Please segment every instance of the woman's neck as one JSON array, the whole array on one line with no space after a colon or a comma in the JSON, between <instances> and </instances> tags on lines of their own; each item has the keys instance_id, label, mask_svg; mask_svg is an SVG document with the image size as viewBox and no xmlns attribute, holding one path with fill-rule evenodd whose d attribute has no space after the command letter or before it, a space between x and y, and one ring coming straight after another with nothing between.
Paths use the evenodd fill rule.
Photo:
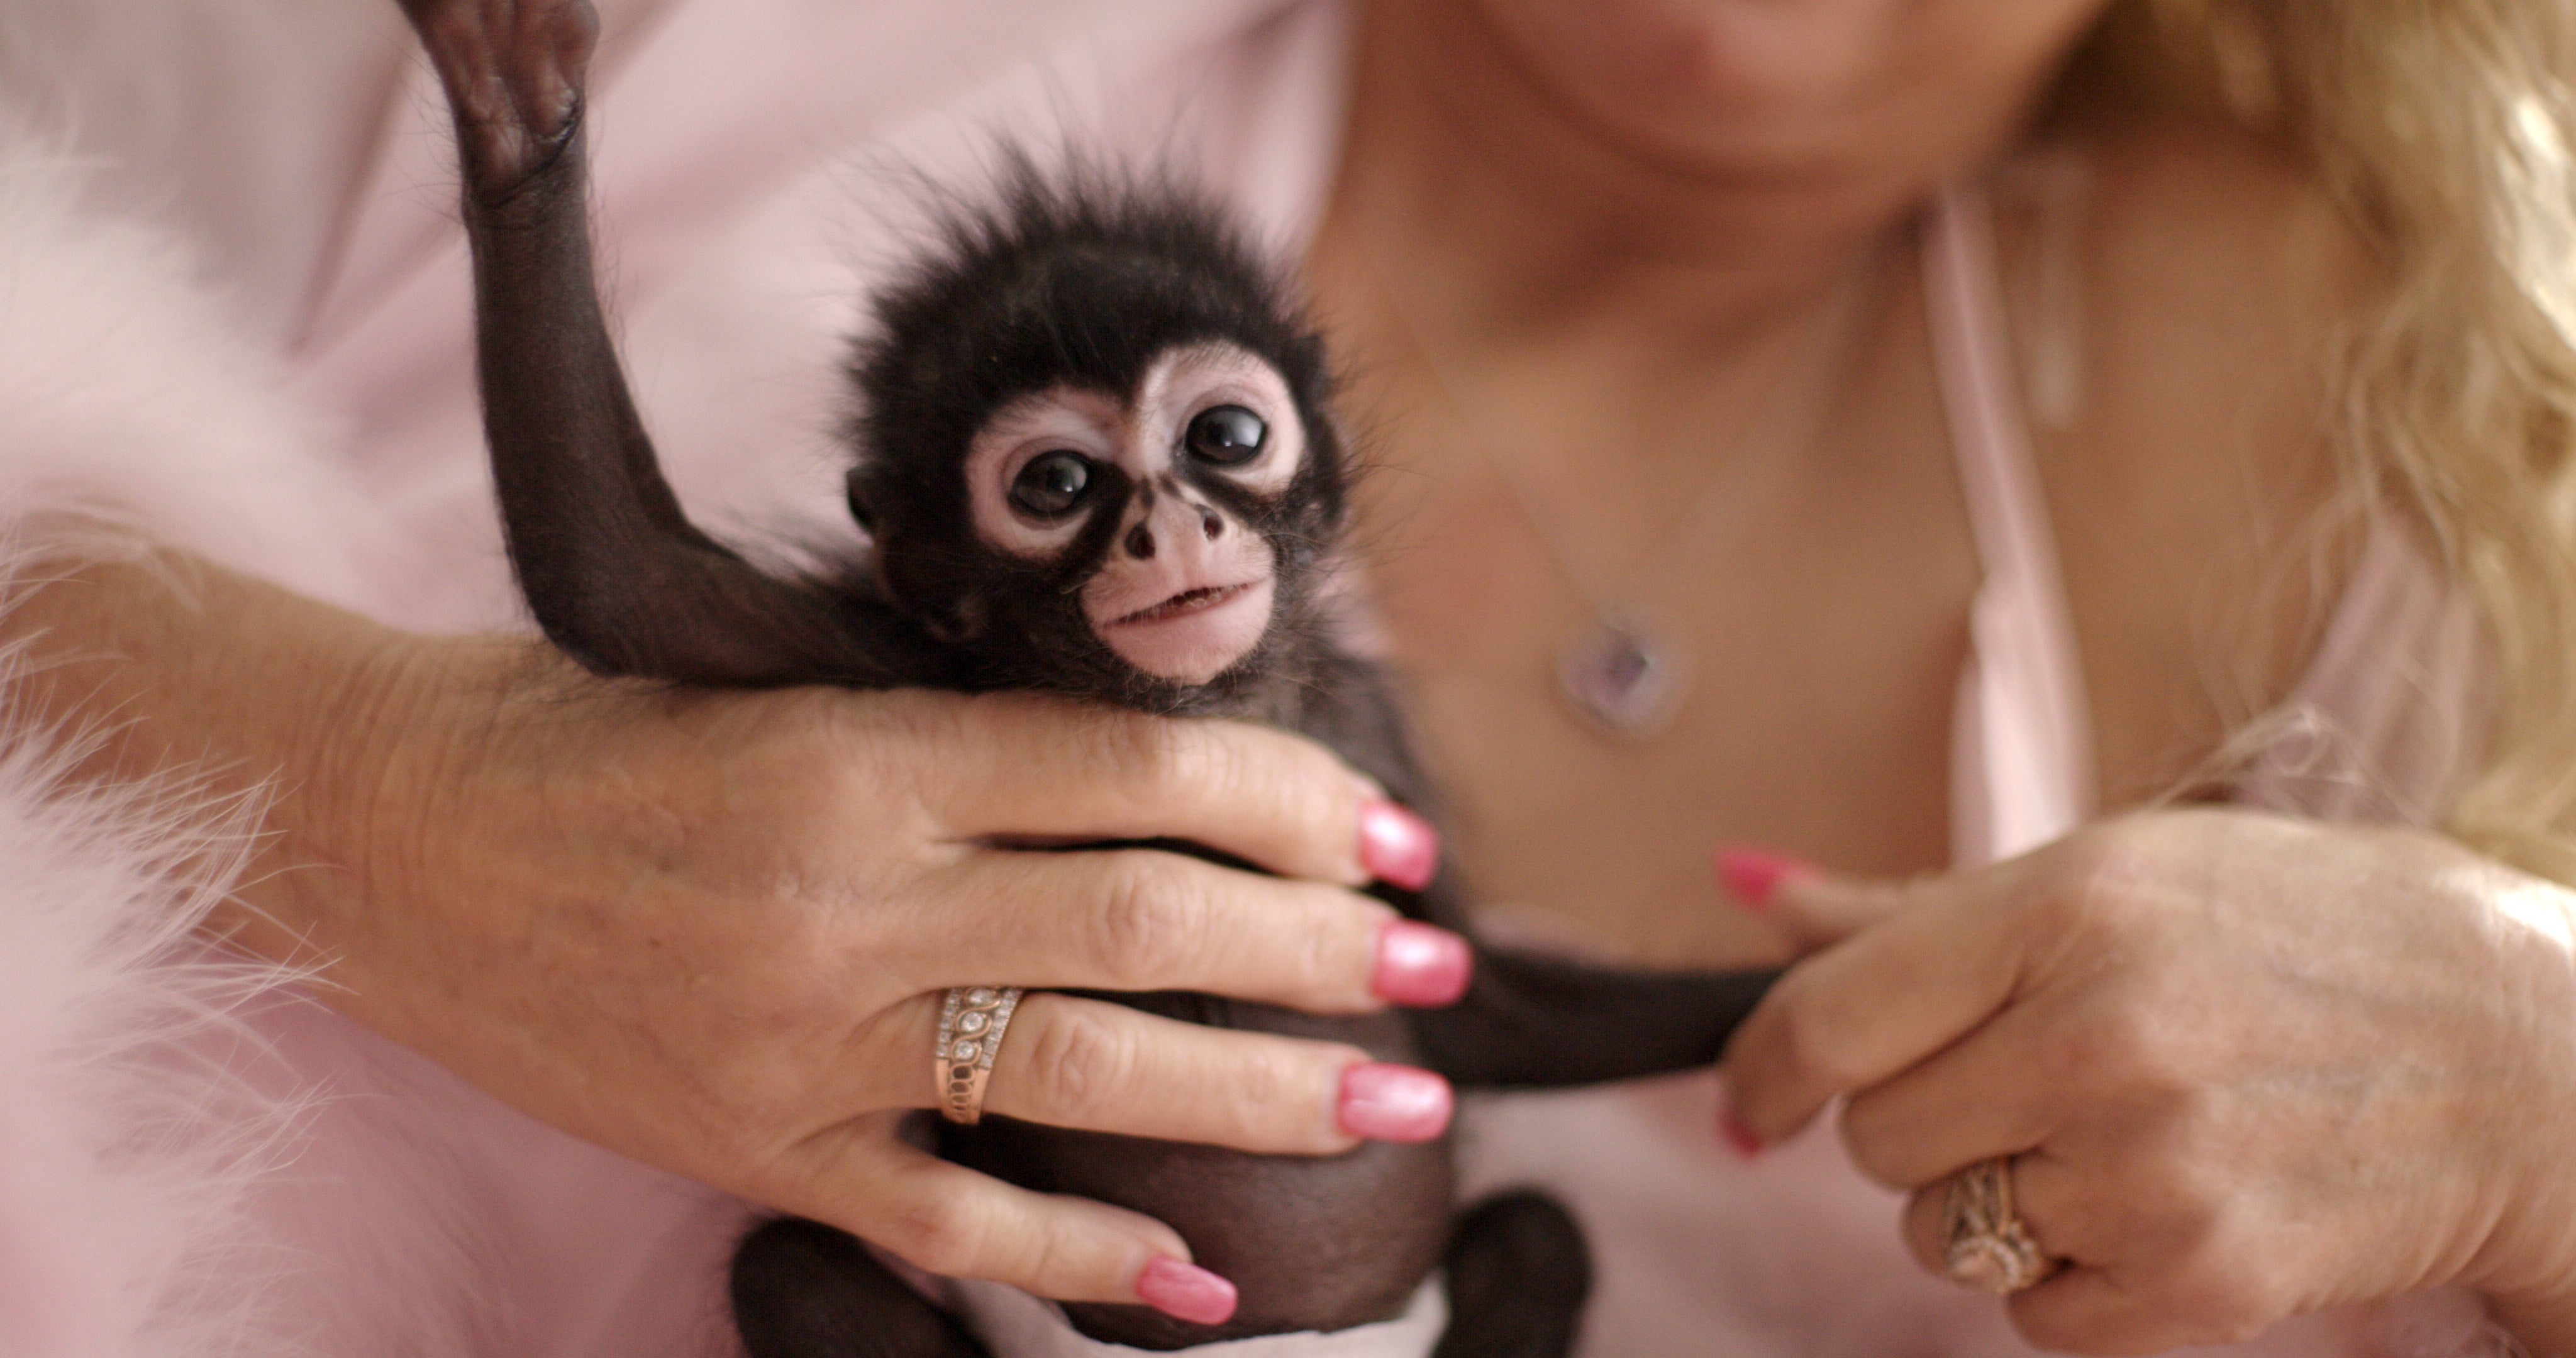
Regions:
<instances>
[{"instance_id":1,"label":"woman's neck","mask_svg":"<svg viewBox=\"0 0 2576 1358\"><path fill-rule=\"evenodd\" d=\"M1577 338L1603 324L1658 352L1697 361L1803 324L1857 264L1895 236L1942 176L1861 144L1842 149L1790 127L1756 127L1721 148L1664 146L1591 115L1533 68L1473 5L1460 0L1380 0L1364 5L1353 104L1334 227L1405 263L1406 288L1426 325L1489 345ZM1973 134L1980 143L1998 146L2025 102L2015 95Z\"/></svg>"}]
</instances>

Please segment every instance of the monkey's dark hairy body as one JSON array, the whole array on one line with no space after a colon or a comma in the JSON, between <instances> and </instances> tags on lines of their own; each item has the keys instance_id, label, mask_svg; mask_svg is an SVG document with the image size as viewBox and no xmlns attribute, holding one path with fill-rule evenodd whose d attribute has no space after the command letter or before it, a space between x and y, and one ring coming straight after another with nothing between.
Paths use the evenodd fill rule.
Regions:
<instances>
[{"instance_id":1,"label":"monkey's dark hairy body","mask_svg":"<svg viewBox=\"0 0 2576 1358\"><path fill-rule=\"evenodd\" d=\"M874 557L793 580L763 573L689 524L661 476L602 319L590 258L578 94L593 20L582 0L404 0L457 104L486 424L512 559L535 615L553 641L597 672L702 684L1053 690L1151 711L1263 721L1315 737L1414 807L1430 805L1383 675L1338 644L1320 590L1324 555L1343 519L1346 465L1325 409L1328 382L1319 346L1222 218L1176 190L1113 177L1009 175L996 206L951 217L944 247L878 300L878 327L852 368L863 401L850 499L875 540ZM943 1154L1027 1187L1099 1198L1166 1220L1242 1295L1237 1316L1219 1328L1186 1324L1139 1306L1076 1305L1067 1313L1091 1337L1164 1350L1257 1333L1343 1328L1396 1316L1434 1266L1446 1263L1453 1320L1437 1351L1445 1358L1560 1358L1570 1347L1589 1275L1584 1246L1564 1210L1533 1193L1498 1197L1452 1224L1448 1146L1369 1143L1334 1158L1272 1158L994 1119L940 1130ZM1483 948L1468 995L1451 1009L1328 1019L1196 994L1101 996L1187 1021L1344 1041L1474 1087L1567 1086L1709 1065L1770 980L1768 973L1638 974ZM1219 475L1172 457L1131 477L1112 460L1090 464L1113 511L1058 516L1045 553L1012 553L980 540L966 469L974 442L1020 399L1045 390L1133 394L1158 363L1214 346L1257 359L1293 410L1299 459L1269 483ZM841 1233L789 1219L753 1231L734 1264L736 1318L753 1358L974 1358L983 1348ZM1183 682L1128 664L1084 607L1115 557L1151 561L1171 511L1213 543L1258 541L1271 603L1257 641L1219 672ZM1408 914L1465 931L1450 871L1427 894L1383 893ZM1186 531L1163 539L1166 560L1203 547Z\"/></svg>"}]
</instances>

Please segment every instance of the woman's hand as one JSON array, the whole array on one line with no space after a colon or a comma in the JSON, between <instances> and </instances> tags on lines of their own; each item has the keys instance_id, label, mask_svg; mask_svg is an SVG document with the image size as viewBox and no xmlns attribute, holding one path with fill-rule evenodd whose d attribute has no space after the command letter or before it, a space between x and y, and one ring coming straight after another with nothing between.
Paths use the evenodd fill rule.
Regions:
<instances>
[{"instance_id":1,"label":"woman's hand","mask_svg":"<svg viewBox=\"0 0 2576 1358\"><path fill-rule=\"evenodd\" d=\"M2009 1301L2017 1325L2044 1348L2136 1353L2244 1337L2288 1315L2458 1280L2485 1290L2506 1321L2551 1353L2576 1334L2576 1106L2576 897L2426 833L2319 826L2239 811L2148 813L2106 823L1996 868L1895 886L1856 884L1801 870L1780 874L1766 901L1822 947L1781 982L1732 1043L1726 1062L1734 1119L1761 1140L1789 1135L1842 1093L1844 1138L1865 1173L1911 1194L1904 1234L1924 1266L1940 1271L1946 1180L1976 1160L2012 1155L2017 1212L2060 1271Z\"/></svg>"},{"instance_id":2,"label":"woman's hand","mask_svg":"<svg viewBox=\"0 0 2576 1358\"><path fill-rule=\"evenodd\" d=\"M1028 1192L933 1158L902 1140L897 1124L935 1101L931 1058L940 992L955 985L1202 990L1333 1013L1453 999L1466 983L1465 945L1348 889L1370 879L1428 876L1430 832L1319 748L1265 728L1151 719L1029 698L823 691L686 693L595 681L536 642L410 638L212 569L185 600L155 571L105 565L39 592L12 622L56 657L43 698L58 720L103 702L134 722L116 757L129 773L209 752L234 770L280 771L270 847L231 927L258 952L320 958L339 1007L537 1117L610 1148L863 1236L932 1271L1002 1279L1060 1298L1151 1302L1206 1314L1230 1295L1160 1222L1095 1203ZM988 1110L1034 1121L1284 1153L1335 1153L1370 1135L1418 1140L1446 1124L1446 1084L1347 1047L1199 1028L1100 1002L1034 993L1020 1006L991 1077ZM1276 879L1153 851L1061 853L1006 846L1157 835L1184 836L1276 870Z\"/></svg>"}]
</instances>

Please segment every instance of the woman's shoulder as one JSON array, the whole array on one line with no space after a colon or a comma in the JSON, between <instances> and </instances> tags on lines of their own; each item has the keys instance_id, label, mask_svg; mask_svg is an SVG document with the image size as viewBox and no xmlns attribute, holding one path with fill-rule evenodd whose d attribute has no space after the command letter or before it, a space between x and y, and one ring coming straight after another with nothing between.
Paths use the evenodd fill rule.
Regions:
<instances>
[{"instance_id":1,"label":"woman's shoulder","mask_svg":"<svg viewBox=\"0 0 2576 1358\"><path fill-rule=\"evenodd\" d=\"M2041 467L2095 712L2106 806L2164 791L2236 723L2297 686L2341 589L2339 575L2358 554L2360 538L2326 512L2336 501L2340 472L2327 419L2350 319L2371 293L2375 268L2364 238L2330 194L2283 148L2242 129L2205 121L2140 119L2088 126L2011 162L1996 178L2000 252Z\"/></svg>"},{"instance_id":2,"label":"woman's shoulder","mask_svg":"<svg viewBox=\"0 0 2576 1358\"><path fill-rule=\"evenodd\" d=\"M2114 237L2154 238L2198 244L2237 268L2262 271L2275 282L2274 295L2314 311L2349 307L2367 294L2376 277L2373 253L2347 204L2333 193L2310 164L2281 141L2235 126L2188 119L2108 130L2097 141L2104 196L2102 222Z\"/></svg>"},{"instance_id":3,"label":"woman's shoulder","mask_svg":"<svg viewBox=\"0 0 2576 1358\"><path fill-rule=\"evenodd\" d=\"M2084 129L2042 157L2071 158L2080 166L2080 253L2085 286L2103 302L2093 319L2100 341L2152 373L2189 355L2227 348L2316 364L2350 312L2368 296L2375 274L2370 250L2345 209L2288 148L2241 128L2199 119L2138 120Z\"/></svg>"}]
</instances>

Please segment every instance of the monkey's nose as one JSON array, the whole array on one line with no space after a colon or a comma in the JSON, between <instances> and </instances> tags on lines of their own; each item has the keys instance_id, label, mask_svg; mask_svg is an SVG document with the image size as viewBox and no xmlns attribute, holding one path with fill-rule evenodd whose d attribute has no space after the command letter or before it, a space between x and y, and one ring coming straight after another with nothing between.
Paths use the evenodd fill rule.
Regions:
<instances>
[{"instance_id":1,"label":"monkey's nose","mask_svg":"<svg viewBox=\"0 0 2576 1358\"><path fill-rule=\"evenodd\" d=\"M1224 530L1224 518L1211 508L1200 507L1201 523L1205 536L1212 541L1220 537Z\"/></svg>"},{"instance_id":2,"label":"monkey's nose","mask_svg":"<svg viewBox=\"0 0 2576 1358\"><path fill-rule=\"evenodd\" d=\"M1124 539L1123 546L1128 555L1139 560L1151 559L1156 554L1156 543L1147 523L1140 522L1133 526Z\"/></svg>"}]
</instances>

